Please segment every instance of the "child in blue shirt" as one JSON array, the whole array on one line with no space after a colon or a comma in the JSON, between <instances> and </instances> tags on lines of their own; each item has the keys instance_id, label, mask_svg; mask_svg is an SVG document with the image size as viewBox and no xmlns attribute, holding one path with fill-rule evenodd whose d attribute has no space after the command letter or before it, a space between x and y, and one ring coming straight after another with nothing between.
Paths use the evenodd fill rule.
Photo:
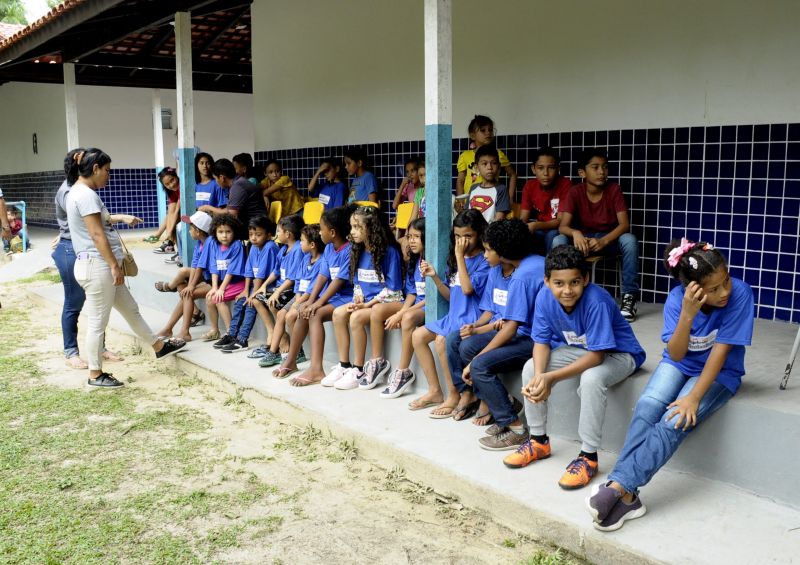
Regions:
<instances>
[{"instance_id":1,"label":"child in blue shirt","mask_svg":"<svg viewBox=\"0 0 800 565\"><path fill-rule=\"evenodd\" d=\"M352 302L353 288L350 282L350 255L351 245L348 241L350 230L350 218L355 207L350 205L324 211L320 220L320 236L325 245L317 278L294 324L287 358L281 366L273 371L273 377L284 378L297 370L296 358L306 337L310 332L311 350L311 364L308 370L289 380L291 385L301 387L319 383L325 376L323 365L323 352L325 337L323 322L331 320L334 308Z\"/></svg>"},{"instance_id":2,"label":"child in blue shirt","mask_svg":"<svg viewBox=\"0 0 800 565\"><path fill-rule=\"evenodd\" d=\"M211 274L211 288L206 296L206 300L212 328L204 337L204 341L216 341L221 338L217 329L218 316L222 317L225 326L229 327L231 323L231 312L227 303L232 300L244 289L245 279L245 254L241 241L237 239L235 235L240 228L240 222L234 217L227 214L220 214L214 217L211 229L212 237L203 250L203 254L200 260L206 267Z\"/></svg>"},{"instance_id":3,"label":"child in blue shirt","mask_svg":"<svg viewBox=\"0 0 800 565\"><path fill-rule=\"evenodd\" d=\"M216 342L213 347L227 353L246 350L249 346L249 337L255 322L257 311L253 304L258 290L268 275L276 267L278 255L278 249L273 240L275 225L267 216L258 216L250 220L248 227L250 246L245 268L245 284L243 290L235 297L231 324L226 335Z\"/></svg>"},{"instance_id":4,"label":"child in blue shirt","mask_svg":"<svg viewBox=\"0 0 800 565\"><path fill-rule=\"evenodd\" d=\"M228 203L228 195L226 191L222 189L214 179L212 173L213 166L215 161L211 155L207 153L198 153L195 158L195 203L196 209L213 215L223 212Z\"/></svg>"},{"instance_id":5,"label":"child in blue shirt","mask_svg":"<svg viewBox=\"0 0 800 565\"><path fill-rule=\"evenodd\" d=\"M373 173L368 170L367 159L364 151L357 147L353 147L345 151L344 158L345 167L352 180L348 202L354 202L367 201L378 202L377 192L378 188L378 183Z\"/></svg>"},{"instance_id":6,"label":"child in blue shirt","mask_svg":"<svg viewBox=\"0 0 800 565\"><path fill-rule=\"evenodd\" d=\"M316 197L326 210L342 206L344 205L348 195L348 190L341 177L341 164L338 159L331 157L323 159L319 167L313 176L308 186L309 196Z\"/></svg>"},{"instance_id":7,"label":"child in blue shirt","mask_svg":"<svg viewBox=\"0 0 800 565\"><path fill-rule=\"evenodd\" d=\"M364 206L357 208L350 218L351 227L350 236L352 243L350 262L350 272L354 287L353 302L336 308L333 314L333 320L340 363L320 382L324 386L332 386L339 390L348 390L356 388L371 389L389 372L389 364L383 357L384 330L381 326L380 336L373 335L372 351L373 357L368 364L364 363L367 343L365 327L370 325L374 307L382 303L392 313L399 311L402 306L402 294L403 284L399 246L377 208ZM351 335L354 343L354 364L350 364L350 343Z\"/></svg>"},{"instance_id":8,"label":"child in blue shirt","mask_svg":"<svg viewBox=\"0 0 800 565\"><path fill-rule=\"evenodd\" d=\"M636 405L633 417L617 462L606 483L598 486L586 501L596 529L606 531L619 529L625 521L643 516L647 510L638 495L638 489L648 483L654 475L669 459L692 430L722 406L737 392L744 374L745 346L751 345L754 311L754 294L748 284L730 276L723 255L707 243L683 240L672 240L665 252L665 265L669 274L681 283L669 293L664 309L664 326L661 338L666 344L662 360L651 377Z\"/></svg>"},{"instance_id":9,"label":"child in blue shirt","mask_svg":"<svg viewBox=\"0 0 800 565\"><path fill-rule=\"evenodd\" d=\"M278 222L277 233L278 240L284 245L279 255L278 261L273 270L259 288L256 294L254 304L265 323L268 333L268 343L272 344L276 338L275 325L279 312L288 306L295 296L294 288L296 282L302 276L303 252L299 242L301 231L304 224L302 217L298 215L291 215L282 217ZM259 366L266 367L280 362L280 354L277 354L277 361L273 361L275 357L268 352L259 360ZM288 349L288 337L282 332L277 336L280 345L284 351Z\"/></svg>"},{"instance_id":10,"label":"child in blue shirt","mask_svg":"<svg viewBox=\"0 0 800 565\"><path fill-rule=\"evenodd\" d=\"M524 467L530 463L550 456L551 448L546 430L548 399L553 386L560 381L576 377L580 379L579 395L581 402L578 431L582 443L580 453L568 466L558 485L568 490L585 487L598 470L597 451L600 446L606 405L607 389L629 377L645 361L645 353L608 292L589 282L589 271L583 253L573 246L565 245L552 248L545 261L545 287L538 294L533 323L533 358L524 365L522 382L526 416L530 431L518 445L517 451L503 460L509 468Z\"/></svg>"},{"instance_id":11,"label":"child in blue shirt","mask_svg":"<svg viewBox=\"0 0 800 565\"><path fill-rule=\"evenodd\" d=\"M487 224L482 214L476 210L467 210L458 214L453 222L450 251L447 262L447 285L440 279L432 265L423 260L420 266L423 276L432 278L439 292L449 303L449 312L441 319L418 328L411 334L415 353L428 382L428 392L409 403L409 410L420 410L432 406L436 406L429 416L433 418L447 418L452 416L460 397L453 383L446 357L445 336L467 324L474 323L480 316L479 306L488 276L489 266L482 254L484 234ZM432 353L429 346L431 341L435 342L448 390L446 400L443 394Z\"/></svg>"},{"instance_id":12,"label":"child in blue shirt","mask_svg":"<svg viewBox=\"0 0 800 565\"><path fill-rule=\"evenodd\" d=\"M497 424L492 430L499 430L516 421L516 409L498 374L520 369L530 357L533 345L530 336L530 325L538 291L542 287L544 275L544 261L542 257L532 255L533 239L525 224L519 220L499 220L488 226L484 240L484 257L492 267L480 307L483 313L474 324L467 324L447 336L448 361L454 384L460 395L459 404L453 412L454 420L462 420L473 416L481 408L474 421L475 425L486 425L495 420ZM500 432L481 439L481 446L487 449L497 449L497 442L505 443L510 436ZM521 423L511 431L522 432Z\"/></svg>"},{"instance_id":13,"label":"child in blue shirt","mask_svg":"<svg viewBox=\"0 0 800 565\"><path fill-rule=\"evenodd\" d=\"M405 301L400 309L387 317L386 313L396 310L391 304L379 304L374 307L370 325L370 332L374 342L376 335L382 339L385 331L398 328L402 331L400 360L388 381L387 386L381 393L381 398L396 398L402 395L415 380L415 376L409 367L414 352L412 338L413 331L425 322L425 279L422 274L421 267L424 255L425 218L418 218L411 221L406 231L406 240L409 256L406 269Z\"/></svg>"}]
</instances>

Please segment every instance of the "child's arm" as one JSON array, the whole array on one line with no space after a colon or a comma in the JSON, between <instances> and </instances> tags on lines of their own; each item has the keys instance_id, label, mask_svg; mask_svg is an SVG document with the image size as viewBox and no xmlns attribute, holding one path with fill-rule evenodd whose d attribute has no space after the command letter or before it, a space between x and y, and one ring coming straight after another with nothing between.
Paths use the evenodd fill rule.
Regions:
<instances>
[{"instance_id":1,"label":"child's arm","mask_svg":"<svg viewBox=\"0 0 800 565\"><path fill-rule=\"evenodd\" d=\"M323 164L317 169L309 183L308 191L311 196L317 196L318 192L321 187L316 186L318 185L320 175L324 174L328 169L329 165Z\"/></svg>"},{"instance_id":2,"label":"child's arm","mask_svg":"<svg viewBox=\"0 0 800 565\"><path fill-rule=\"evenodd\" d=\"M480 317L473 323L463 325L460 329L460 336L462 340L474 335L485 333L491 330L493 326L490 322L493 316L492 311L483 311Z\"/></svg>"},{"instance_id":3,"label":"child's arm","mask_svg":"<svg viewBox=\"0 0 800 565\"><path fill-rule=\"evenodd\" d=\"M240 298L249 299L249 290L252 278L245 278L245 285L243 289L234 299L234 301L238 301Z\"/></svg>"},{"instance_id":4,"label":"child's arm","mask_svg":"<svg viewBox=\"0 0 800 565\"><path fill-rule=\"evenodd\" d=\"M400 204L404 194L404 190L408 182L408 178L404 178L403 181L398 188L397 192L392 204L392 210L396 210Z\"/></svg>"},{"instance_id":5,"label":"child's arm","mask_svg":"<svg viewBox=\"0 0 800 565\"><path fill-rule=\"evenodd\" d=\"M262 195L266 197L283 188L291 184L289 177L284 175L279 178L275 183L262 190Z\"/></svg>"},{"instance_id":6,"label":"child's arm","mask_svg":"<svg viewBox=\"0 0 800 565\"><path fill-rule=\"evenodd\" d=\"M459 196L465 193L465 187L466 175L467 175L466 171L459 171L458 173L456 191L456 196Z\"/></svg>"},{"instance_id":7,"label":"child's arm","mask_svg":"<svg viewBox=\"0 0 800 565\"><path fill-rule=\"evenodd\" d=\"M488 352L503 346L515 336L519 324L516 321L506 320L499 331L495 335L492 339L464 368L462 372L462 377L469 385L471 382L471 361L484 353ZM492 325L487 326L492 328Z\"/></svg>"},{"instance_id":8,"label":"child's arm","mask_svg":"<svg viewBox=\"0 0 800 565\"><path fill-rule=\"evenodd\" d=\"M415 202L412 209L411 220L412 221L420 216L419 215L419 207L417 203Z\"/></svg>"},{"instance_id":9,"label":"child's arm","mask_svg":"<svg viewBox=\"0 0 800 565\"><path fill-rule=\"evenodd\" d=\"M548 399L553 385L559 381L574 377L593 367L600 365L605 359L605 351L588 351L577 360L559 369L549 372L542 371L547 365L550 353L550 344L535 343L533 354L535 372L533 378L523 389L523 393L531 402L542 402Z\"/></svg>"},{"instance_id":10,"label":"child's arm","mask_svg":"<svg viewBox=\"0 0 800 565\"><path fill-rule=\"evenodd\" d=\"M538 230L547 231L559 228L561 216L560 212L555 219L547 221L539 221L529 222L527 225L531 231L536 231ZM520 215L523 221L527 221L530 213L529 211L522 211Z\"/></svg>"},{"instance_id":11,"label":"child's arm","mask_svg":"<svg viewBox=\"0 0 800 565\"><path fill-rule=\"evenodd\" d=\"M588 255L590 251L588 240L583 235L581 231L570 227L572 217L572 213L563 211L559 225L559 232L563 235L573 238L574 246L580 250L584 255Z\"/></svg>"},{"instance_id":12,"label":"child's arm","mask_svg":"<svg viewBox=\"0 0 800 565\"><path fill-rule=\"evenodd\" d=\"M214 293L215 297L220 303L224 301L224 294L227 287L230 283L233 277L233 274L229 273L224 276L222 283L221 283Z\"/></svg>"},{"instance_id":13,"label":"child's arm","mask_svg":"<svg viewBox=\"0 0 800 565\"><path fill-rule=\"evenodd\" d=\"M697 314L705 303L707 298L702 288L697 282L690 282L687 286L685 290L679 317L672 335L667 344L667 351L671 359L676 362L681 361L685 356L688 350L690 333L693 321Z\"/></svg>"},{"instance_id":14,"label":"child's arm","mask_svg":"<svg viewBox=\"0 0 800 565\"><path fill-rule=\"evenodd\" d=\"M590 243L595 243L591 247L591 251L598 252L610 244L617 240L620 236L629 231L630 227L629 217L627 211L621 211L617 213L618 226L613 230L601 238L595 239L589 239Z\"/></svg>"},{"instance_id":15,"label":"child's arm","mask_svg":"<svg viewBox=\"0 0 800 565\"><path fill-rule=\"evenodd\" d=\"M180 292L181 297L185 298L188 297L192 297L195 289L197 285L202 278L203 269L199 267L190 269L192 270L188 279L186 287Z\"/></svg>"},{"instance_id":16,"label":"child's arm","mask_svg":"<svg viewBox=\"0 0 800 565\"><path fill-rule=\"evenodd\" d=\"M512 203L516 201L515 197L516 195L516 188L518 177L514 167L510 163L504 167L508 177L508 193L510 200Z\"/></svg>"},{"instance_id":17,"label":"child's arm","mask_svg":"<svg viewBox=\"0 0 800 565\"><path fill-rule=\"evenodd\" d=\"M277 277L273 271L268 277L255 292L255 294L264 293L269 286L274 283Z\"/></svg>"},{"instance_id":18,"label":"child's arm","mask_svg":"<svg viewBox=\"0 0 800 565\"><path fill-rule=\"evenodd\" d=\"M378 201L378 199L377 192L371 192L368 197L368 201L377 203Z\"/></svg>"},{"instance_id":19,"label":"child's arm","mask_svg":"<svg viewBox=\"0 0 800 565\"><path fill-rule=\"evenodd\" d=\"M278 299L282 293L287 291L293 287L295 283L289 279L285 279L282 283L270 296L267 302L268 305L274 308L277 306Z\"/></svg>"},{"instance_id":20,"label":"child's arm","mask_svg":"<svg viewBox=\"0 0 800 565\"><path fill-rule=\"evenodd\" d=\"M414 294L407 294L404 303L400 310L385 320L385 329L388 330L400 328L403 314L408 311L414 309L416 297Z\"/></svg>"},{"instance_id":21,"label":"child's arm","mask_svg":"<svg viewBox=\"0 0 800 565\"><path fill-rule=\"evenodd\" d=\"M223 207L216 207L209 204L206 204L199 207L197 211L202 211L207 213L211 215L228 213L230 211Z\"/></svg>"},{"instance_id":22,"label":"child's arm","mask_svg":"<svg viewBox=\"0 0 800 565\"><path fill-rule=\"evenodd\" d=\"M716 379L726 360L733 346L729 344L715 343L712 348L700 376L691 390L687 395L677 399L667 406L667 409L674 408L667 418L669 420L678 415L674 428L680 428L682 421L684 431L697 424L697 411L702 398Z\"/></svg>"},{"instance_id":23,"label":"child's arm","mask_svg":"<svg viewBox=\"0 0 800 565\"><path fill-rule=\"evenodd\" d=\"M440 279L432 265L421 259L420 264L420 272L425 277L429 277L433 279L439 293L445 300L449 301L450 297L450 288Z\"/></svg>"},{"instance_id":24,"label":"child's arm","mask_svg":"<svg viewBox=\"0 0 800 565\"><path fill-rule=\"evenodd\" d=\"M318 309L328 303L328 302L345 284L345 280L337 278L331 281L328 287L322 295L315 299L315 295L323 288L326 277L319 275L314 289L314 293L309 299L309 303L304 309L303 314L306 319L313 317ZM320 285L320 279L322 279L322 285Z\"/></svg>"},{"instance_id":25,"label":"child's arm","mask_svg":"<svg viewBox=\"0 0 800 565\"><path fill-rule=\"evenodd\" d=\"M455 242L455 252L458 269L457 275L459 278L463 294L467 296L474 294L474 287L470 279L468 270L466 265L465 256L466 243L464 239L458 238Z\"/></svg>"},{"instance_id":26,"label":"child's arm","mask_svg":"<svg viewBox=\"0 0 800 565\"><path fill-rule=\"evenodd\" d=\"M255 298L256 294L257 294L264 283L265 279L258 278L253 280L252 289L250 293L247 297L247 304L252 306L252 302Z\"/></svg>"},{"instance_id":27,"label":"child's arm","mask_svg":"<svg viewBox=\"0 0 800 565\"><path fill-rule=\"evenodd\" d=\"M211 280L211 288L206 295L206 301L214 302L213 298L218 288L219 278L218 274L212 273Z\"/></svg>"}]
</instances>

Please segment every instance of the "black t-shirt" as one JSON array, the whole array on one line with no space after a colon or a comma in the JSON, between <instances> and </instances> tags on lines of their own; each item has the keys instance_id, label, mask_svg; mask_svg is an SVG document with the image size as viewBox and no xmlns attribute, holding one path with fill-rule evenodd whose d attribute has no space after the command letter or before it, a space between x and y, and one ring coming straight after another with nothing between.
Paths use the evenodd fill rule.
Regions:
<instances>
[{"instance_id":1,"label":"black t-shirt","mask_svg":"<svg viewBox=\"0 0 800 565\"><path fill-rule=\"evenodd\" d=\"M239 220L242 224L245 236L248 230L248 223L251 218L267 215L267 211L264 199L262 193L262 188L249 182L246 178L239 178L234 180L229 192L229 200L227 205L227 209L232 210L237 210Z\"/></svg>"}]
</instances>

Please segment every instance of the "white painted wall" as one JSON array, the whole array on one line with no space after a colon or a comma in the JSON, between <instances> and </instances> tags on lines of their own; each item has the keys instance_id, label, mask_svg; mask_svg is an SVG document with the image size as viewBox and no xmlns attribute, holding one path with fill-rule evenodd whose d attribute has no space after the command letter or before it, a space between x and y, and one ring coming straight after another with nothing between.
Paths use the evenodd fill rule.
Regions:
<instances>
[{"instance_id":1,"label":"white painted wall","mask_svg":"<svg viewBox=\"0 0 800 565\"><path fill-rule=\"evenodd\" d=\"M0 174L7 174L60 169L67 149L63 86L27 83L11 83L0 86L0 157ZM155 166L152 124L152 89L77 86L80 144L98 146L111 155L114 168L139 168ZM229 157L240 152L254 152L252 95L246 94L194 92L196 145L216 158ZM176 129L164 131L165 163L174 165L172 153L177 144ZM177 128L175 90L162 90L162 106L173 110L173 128ZM35 131L38 137L39 155L32 153L31 136Z\"/></svg>"},{"instance_id":2,"label":"white painted wall","mask_svg":"<svg viewBox=\"0 0 800 565\"><path fill-rule=\"evenodd\" d=\"M795 61L800 45L794 22L800 19L800 3L795 0L703 0L622 0L551 2L540 0L453 0L454 59L453 80L454 135L463 136L472 114L485 113L494 118L500 133L513 133L800 121L800 68ZM258 150L424 138L422 2L418 0L294 0L255 0L253 6L254 30L269 30L253 36L255 144Z\"/></svg>"}]
</instances>

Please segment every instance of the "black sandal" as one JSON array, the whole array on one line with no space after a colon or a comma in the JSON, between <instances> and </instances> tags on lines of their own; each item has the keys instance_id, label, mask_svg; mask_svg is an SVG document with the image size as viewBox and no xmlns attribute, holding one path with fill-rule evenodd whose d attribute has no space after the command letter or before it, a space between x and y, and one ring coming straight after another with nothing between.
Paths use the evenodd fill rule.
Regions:
<instances>
[{"instance_id":1,"label":"black sandal","mask_svg":"<svg viewBox=\"0 0 800 565\"><path fill-rule=\"evenodd\" d=\"M467 404L460 408L457 408L453 413L453 420L458 421L467 420L476 414L480 405L480 399L477 399L472 402Z\"/></svg>"},{"instance_id":2,"label":"black sandal","mask_svg":"<svg viewBox=\"0 0 800 565\"><path fill-rule=\"evenodd\" d=\"M115 378L111 374L103 372L97 377L93 379L92 378L88 379L88 385L92 386L103 387L121 387L125 384Z\"/></svg>"},{"instance_id":3,"label":"black sandal","mask_svg":"<svg viewBox=\"0 0 800 565\"><path fill-rule=\"evenodd\" d=\"M191 318L190 327L195 327L199 326L203 324L205 320L205 314L201 311L196 312L198 313L193 313Z\"/></svg>"}]
</instances>

